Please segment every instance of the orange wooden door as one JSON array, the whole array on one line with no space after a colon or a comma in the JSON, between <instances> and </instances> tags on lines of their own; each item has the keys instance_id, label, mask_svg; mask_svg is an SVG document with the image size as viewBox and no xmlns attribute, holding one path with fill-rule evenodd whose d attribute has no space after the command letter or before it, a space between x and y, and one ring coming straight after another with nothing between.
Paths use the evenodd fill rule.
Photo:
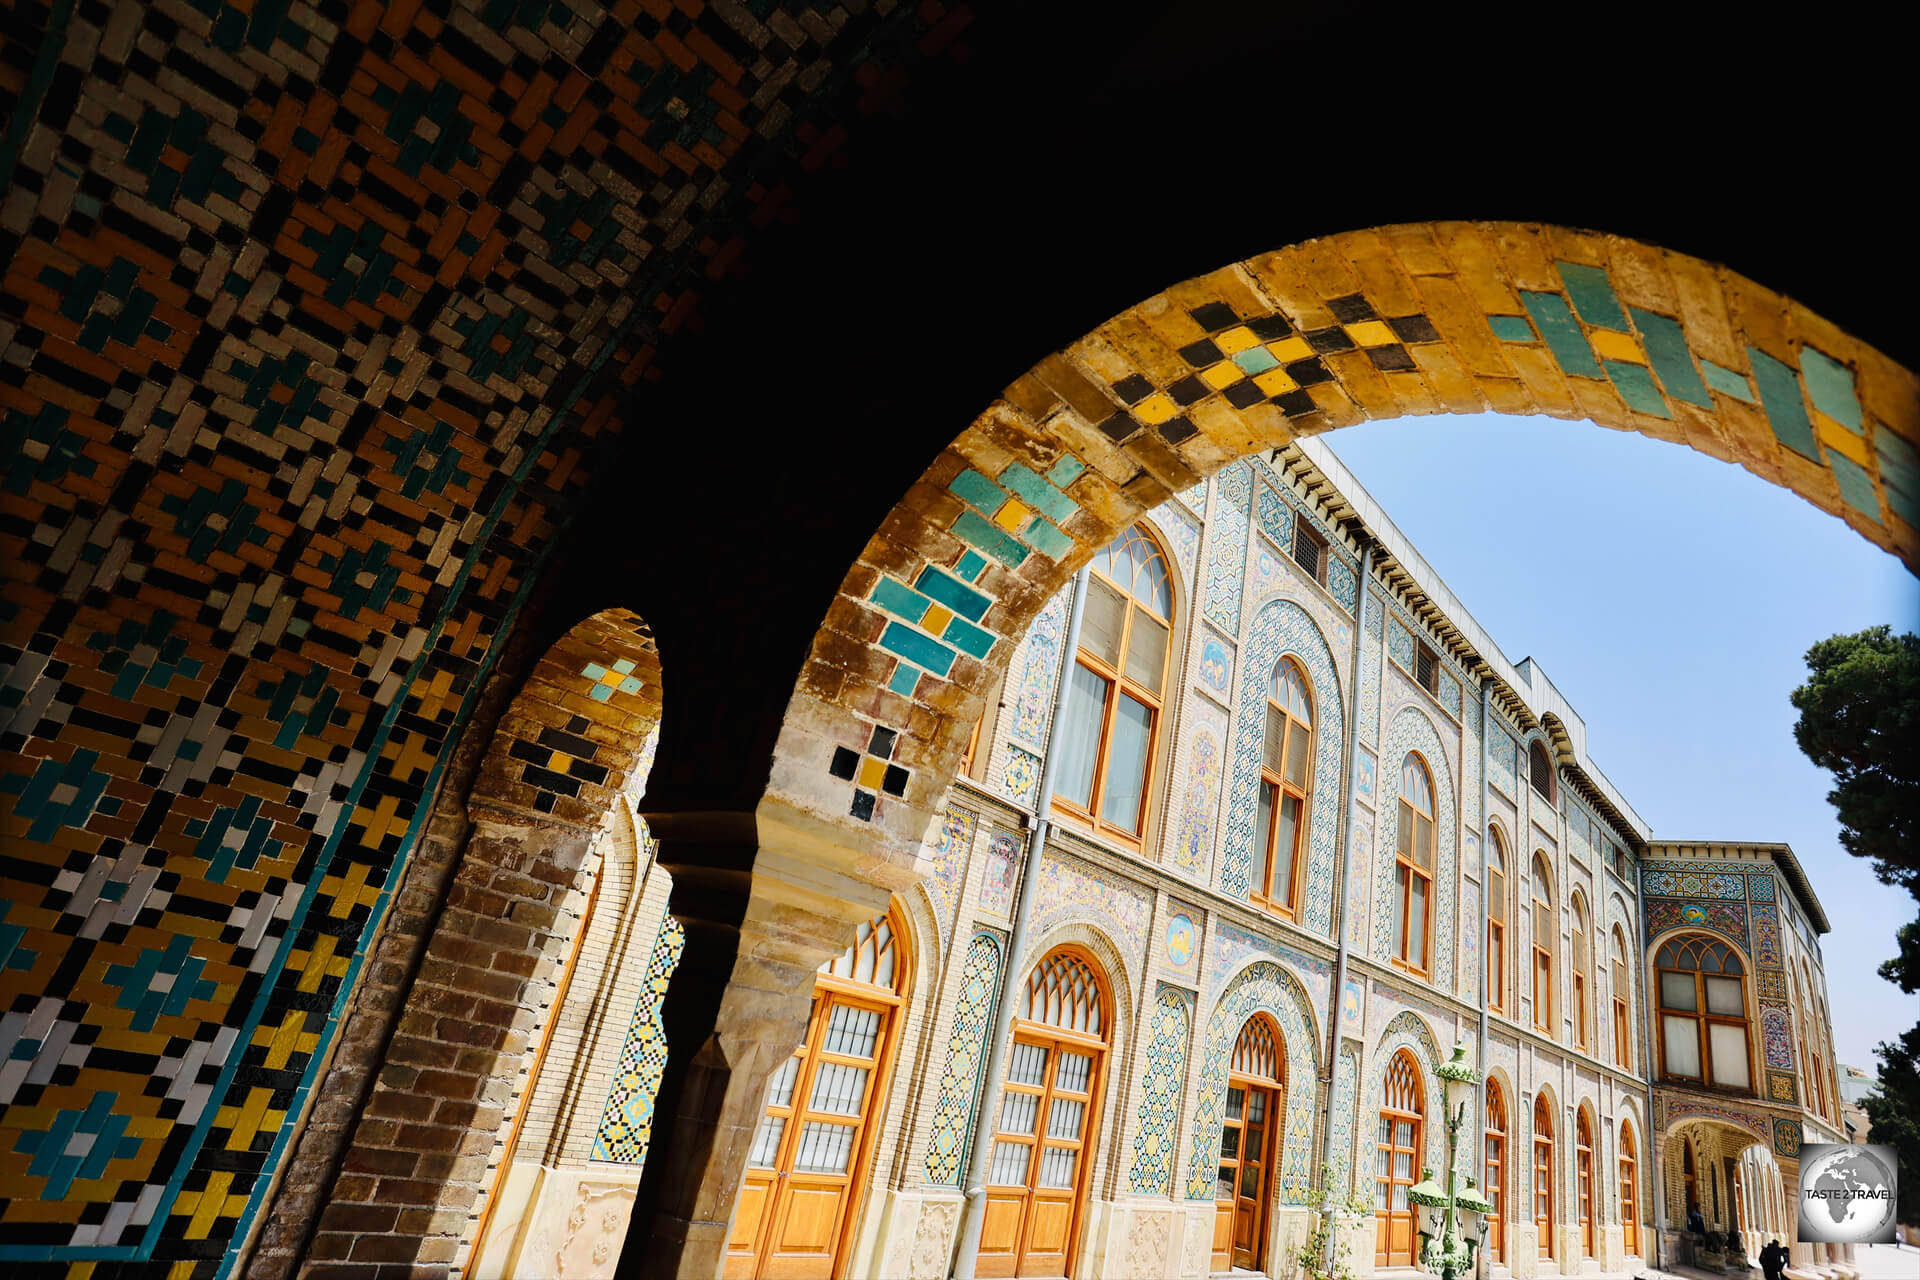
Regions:
<instances>
[{"instance_id":1,"label":"orange wooden door","mask_svg":"<svg viewBox=\"0 0 1920 1280\"><path fill-rule=\"evenodd\" d=\"M1097 1111L1107 1021L1105 986L1086 955L1072 947L1053 953L1035 967L1020 1001L997 1108L993 1114L994 1133L985 1180L986 1200L976 1274L981 1277L1067 1276L1073 1266L1091 1159L1090 1138Z\"/></svg>"},{"instance_id":2,"label":"orange wooden door","mask_svg":"<svg viewBox=\"0 0 1920 1280\"><path fill-rule=\"evenodd\" d=\"M1275 1024L1265 1014L1257 1014L1244 1024L1232 1050L1216 1188L1216 1214L1213 1247L1213 1270L1222 1272L1230 1267L1261 1268L1263 1264L1268 1204L1271 1193L1270 1173L1274 1163L1283 1119L1285 1067L1284 1040Z\"/></svg>"},{"instance_id":3,"label":"orange wooden door","mask_svg":"<svg viewBox=\"0 0 1920 1280\"><path fill-rule=\"evenodd\" d=\"M1420 1076L1411 1054L1403 1049L1397 1052L1388 1069L1376 1139L1376 1266L1413 1266L1417 1249L1414 1208L1406 1196L1419 1175L1418 1165L1423 1137Z\"/></svg>"},{"instance_id":4,"label":"orange wooden door","mask_svg":"<svg viewBox=\"0 0 1920 1280\"><path fill-rule=\"evenodd\" d=\"M825 1280L836 1273L850 1218L858 1203L885 1080L899 1001L894 982L904 968L895 954L892 923L884 918L863 930L856 946L817 978L815 1001L805 1041L770 1080L764 1116L751 1146L722 1274L728 1280Z\"/></svg>"},{"instance_id":5,"label":"orange wooden door","mask_svg":"<svg viewBox=\"0 0 1920 1280\"><path fill-rule=\"evenodd\" d=\"M1504 1097L1497 1080L1489 1079L1486 1084L1485 1142L1484 1165L1484 1195L1493 1206L1493 1211L1487 1215L1488 1230L1487 1245L1491 1261L1504 1261L1505 1201L1507 1153L1506 1112Z\"/></svg>"}]
</instances>

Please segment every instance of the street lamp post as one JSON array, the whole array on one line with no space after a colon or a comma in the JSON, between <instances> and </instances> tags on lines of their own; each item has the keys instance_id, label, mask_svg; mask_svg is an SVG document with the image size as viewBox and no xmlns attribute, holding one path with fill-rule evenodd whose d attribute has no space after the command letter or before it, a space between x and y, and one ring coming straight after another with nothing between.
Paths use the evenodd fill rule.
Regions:
<instances>
[{"instance_id":1,"label":"street lamp post","mask_svg":"<svg viewBox=\"0 0 1920 1280\"><path fill-rule=\"evenodd\" d=\"M1476 1190L1476 1180L1468 1176L1464 1190L1457 1188L1459 1135L1468 1105L1482 1076L1467 1061L1465 1044L1455 1044L1451 1058L1436 1071L1444 1083L1447 1131L1446 1177L1444 1189L1435 1182L1431 1167L1422 1167L1422 1181L1408 1190L1408 1201L1422 1208L1430 1229L1422 1231L1421 1267L1445 1280L1458 1280L1472 1275L1475 1250L1484 1244L1494 1206ZM1477 1224L1462 1223L1461 1213L1477 1215ZM1477 1239L1469 1236L1467 1226L1477 1226Z\"/></svg>"}]
</instances>

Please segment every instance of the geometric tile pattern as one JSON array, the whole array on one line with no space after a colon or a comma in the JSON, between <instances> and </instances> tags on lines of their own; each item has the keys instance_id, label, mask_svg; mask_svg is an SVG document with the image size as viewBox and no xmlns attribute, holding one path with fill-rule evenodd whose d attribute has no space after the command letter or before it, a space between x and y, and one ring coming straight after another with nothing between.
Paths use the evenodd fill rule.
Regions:
<instances>
[{"instance_id":1,"label":"geometric tile pattern","mask_svg":"<svg viewBox=\"0 0 1920 1280\"><path fill-rule=\"evenodd\" d=\"M1288 1204L1314 1204L1319 1189L1312 1165L1316 1128L1317 1040L1307 995L1297 979L1280 964L1264 960L1245 969L1219 997L1208 1022L1201 1067L1195 1093L1195 1117L1186 1188L1187 1200L1213 1199L1231 1050L1243 1026L1254 1013L1265 1012L1274 1018L1281 1032L1286 1065L1286 1106L1279 1174L1280 1202Z\"/></svg>"},{"instance_id":2,"label":"geometric tile pattern","mask_svg":"<svg viewBox=\"0 0 1920 1280\"><path fill-rule=\"evenodd\" d=\"M685 930L677 918L669 914L662 920L630 1022L593 1146L592 1159L643 1165L649 1148L655 1100L667 1056L667 1046L659 1013L669 981L684 948Z\"/></svg>"},{"instance_id":3,"label":"geometric tile pattern","mask_svg":"<svg viewBox=\"0 0 1920 1280\"><path fill-rule=\"evenodd\" d=\"M941 819L937 835L928 853L934 871L922 885L929 895L941 933L949 935L955 921L958 900L963 888L968 857L971 848L976 816L965 810L950 807Z\"/></svg>"},{"instance_id":4,"label":"geometric tile pattern","mask_svg":"<svg viewBox=\"0 0 1920 1280\"><path fill-rule=\"evenodd\" d=\"M1236 463L1219 472L1215 485L1218 495L1214 506L1208 540L1209 567L1204 611L1207 618L1231 635L1239 633L1242 592L1249 523L1250 479L1246 463Z\"/></svg>"},{"instance_id":5,"label":"geometric tile pattern","mask_svg":"<svg viewBox=\"0 0 1920 1280\"><path fill-rule=\"evenodd\" d=\"M1356 1096L1359 1074L1359 1051L1356 1045L1342 1045L1334 1080L1329 1122L1331 1129L1328 1145L1328 1161L1331 1168L1331 1184L1337 1188L1349 1188L1353 1171L1353 1142L1357 1119Z\"/></svg>"},{"instance_id":6,"label":"geometric tile pattern","mask_svg":"<svg viewBox=\"0 0 1920 1280\"><path fill-rule=\"evenodd\" d=\"M1430 981L1443 989L1451 989L1454 970L1454 894L1458 879L1456 868L1459 837L1455 816L1455 792L1447 753L1430 719L1410 705L1399 712L1391 724L1381 758L1383 832L1395 832L1403 764L1407 755L1417 750L1429 768L1435 796L1435 900L1432 906ZM1373 953L1378 957L1391 956L1394 942L1390 932L1399 915L1393 908L1396 883L1393 855L1383 844L1375 879Z\"/></svg>"},{"instance_id":7,"label":"geometric tile pattern","mask_svg":"<svg viewBox=\"0 0 1920 1280\"><path fill-rule=\"evenodd\" d=\"M1149 521L1163 532L1171 545L1181 572L1181 580L1189 599L1197 587L1197 561L1200 536L1199 529L1193 520L1176 507L1163 504L1149 513Z\"/></svg>"},{"instance_id":8,"label":"geometric tile pattern","mask_svg":"<svg viewBox=\"0 0 1920 1280\"><path fill-rule=\"evenodd\" d=\"M979 932L969 944L934 1109L925 1166L927 1183L936 1186L957 1185L961 1162L968 1143L981 1066L984 1061L1000 967L1001 948L994 936Z\"/></svg>"},{"instance_id":9,"label":"geometric tile pattern","mask_svg":"<svg viewBox=\"0 0 1920 1280\"><path fill-rule=\"evenodd\" d=\"M894 796L904 795L912 773L892 760L899 738L896 730L875 724L865 736L864 752L858 752L841 745L834 749L828 768L831 776L856 783L850 810L851 815L863 821L870 821L875 813L879 793Z\"/></svg>"},{"instance_id":10,"label":"geometric tile pattern","mask_svg":"<svg viewBox=\"0 0 1920 1280\"><path fill-rule=\"evenodd\" d=\"M829 157L853 80L931 53L929 15L913 5L828 23L761 5L681 10L479 2L390 7L191 1L170 6L30 5L6 34L10 126L0 148L6 215L0 259L0 564L0 840L0 899L23 936L0 980L9 1071L0 1088L0 1258L107 1261L129 1275L215 1275L267 1189L381 916L482 682L623 415L611 388L641 376L790 176ZM529 790L560 808L606 756L528 742ZM88 1152L69 1179L63 1149Z\"/></svg>"},{"instance_id":11,"label":"geometric tile pattern","mask_svg":"<svg viewBox=\"0 0 1920 1280\"><path fill-rule=\"evenodd\" d=\"M1049 719L1061 638L1067 611L1067 592L1056 594L1033 620L1011 666L1007 687L1016 691L1010 701L1012 716L1009 732L1031 746L1043 747Z\"/></svg>"},{"instance_id":12,"label":"geometric tile pattern","mask_svg":"<svg viewBox=\"0 0 1920 1280\"><path fill-rule=\"evenodd\" d=\"M1220 885L1221 891L1240 899L1249 895L1252 870L1255 808L1258 796L1264 715L1270 678L1282 655L1291 655L1303 666L1311 692L1315 721L1314 772L1301 903L1303 927L1325 933L1330 928L1334 851L1340 807L1344 711L1332 653L1325 638L1306 610L1293 600L1281 598L1264 605L1253 620L1246 639Z\"/></svg>"},{"instance_id":13,"label":"geometric tile pattern","mask_svg":"<svg viewBox=\"0 0 1920 1280\"><path fill-rule=\"evenodd\" d=\"M1083 861L1049 851L1039 870L1037 907L1033 924L1036 938L1066 920L1092 920L1105 925L1124 957L1145 957L1148 923L1152 913L1152 895L1137 882Z\"/></svg>"},{"instance_id":14,"label":"geometric tile pattern","mask_svg":"<svg viewBox=\"0 0 1920 1280\"><path fill-rule=\"evenodd\" d=\"M1370 1049L1360 1116L1363 1136L1378 1117L1382 1106L1387 1069L1398 1050L1406 1047L1416 1060L1426 1092L1424 1103L1426 1150L1416 1164L1443 1170L1446 1137L1443 1081L1435 1074L1443 1058L1429 1024L1413 1011L1403 1011L1390 1020L1378 1043ZM1355 1172L1357 1178L1370 1180L1371 1172L1364 1154L1367 1145L1363 1139L1362 1150Z\"/></svg>"},{"instance_id":15,"label":"geometric tile pattern","mask_svg":"<svg viewBox=\"0 0 1920 1280\"><path fill-rule=\"evenodd\" d=\"M1191 1013L1187 994L1162 984L1157 995L1142 1071L1141 1094L1130 1179L1131 1189L1137 1193L1168 1196L1172 1192L1181 1092L1190 1037Z\"/></svg>"},{"instance_id":16,"label":"geometric tile pattern","mask_svg":"<svg viewBox=\"0 0 1920 1280\"><path fill-rule=\"evenodd\" d=\"M1180 805L1177 826L1171 849L1172 863L1183 873L1204 883L1213 852L1216 821L1220 810L1223 743L1227 730L1227 714L1204 699L1192 698L1187 709L1193 728L1189 731L1186 780L1179 791Z\"/></svg>"},{"instance_id":17,"label":"geometric tile pattern","mask_svg":"<svg viewBox=\"0 0 1920 1280\"><path fill-rule=\"evenodd\" d=\"M1799 1122L1782 1117L1774 1117L1772 1127L1772 1143L1774 1152L1778 1155L1798 1159L1801 1150L1803 1131Z\"/></svg>"}]
</instances>

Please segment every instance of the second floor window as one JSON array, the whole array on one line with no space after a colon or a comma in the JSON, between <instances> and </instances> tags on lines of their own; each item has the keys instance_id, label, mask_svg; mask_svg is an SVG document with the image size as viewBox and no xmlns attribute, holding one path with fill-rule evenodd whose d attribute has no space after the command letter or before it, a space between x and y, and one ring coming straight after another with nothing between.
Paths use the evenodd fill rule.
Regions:
<instances>
[{"instance_id":1,"label":"second floor window","mask_svg":"<svg viewBox=\"0 0 1920 1280\"><path fill-rule=\"evenodd\" d=\"M1751 1090L1748 1035L1743 988L1743 963L1727 944L1702 935L1670 939L1656 954L1662 1075L1672 1080L1695 1082L1715 1088L1743 1091Z\"/></svg>"},{"instance_id":2,"label":"second floor window","mask_svg":"<svg viewBox=\"0 0 1920 1280\"><path fill-rule=\"evenodd\" d=\"M1537 1029L1553 1035L1554 945L1557 939L1557 926L1553 904L1550 875L1544 852L1537 852L1532 869L1532 982L1533 1023Z\"/></svg>"},{"instance_id":3,"label":"second floor window","mask_svg":"<svg viewBox=\"0 0 1920 1280\"><path fill-rule=\"evenodd\" d=\"M1589 1048L1588 1019L1589 993L1588 968L1588 939L1587 916L1583 899L1576 889L1571 899L1570 955L1569 960L1572 988L1573 1041L1580 1049Z\"/></svg>"},{"instance_id":4,"label":"second floor window","mask_svg":"<svg viewBox=\"0 0 1920 1280\"><path fill-rule=\"evenodd\" d=\"M1312 701L1304 673L1291 660L1283 659L1273 670L1268 689L1256 831L1256 855L1262 868L1253 888L1253 901L1290 917L1296 910L1311 781L1312 733Z\"/></svg>"},{"instance_id":5,"label":"second floor window","mask_svg":"<svg viewBox=\"0 0 1920 1280\"><path fill-rule=\"evenodd\" d=\"M1487 834L1488 864L1487 1002L1490 1009L1503 1012L1506 1008L1507 975L1506 966L1506 943L1509 885L1507 854L1497 828L1489 827Z\"/></svg>"},{"instance_id":6,"label":"second floor window","mask_svg":"<svg viewBox=\"0 0 1920 1280\"><path fill-rule=\"evenodd\" d=\"M1056 796L1068 813L1131 845L1143 835L1168 663L1173 612L1171 579L1164 555L1142 526L1136 524L1096 556L1090 566L1080 639L1059 737L1060 758Z\"/></svg>"},{"instance_id":7,"label":"second floor window","mask_svg":"<svg viewBox=\"0 0 1920 1280\"><path fill-rule=\"evenodd\" d=\"M1530 745L1528 755L1530 784L1541 797L1552 803L1555 795L1553 787L1554 775L1553 764L1544 744L1536 739Z\"/></svg>"},{"instance_id":8,"label":"second floor window","mask_svg":"<svg viewBox=\"0 0 1920 1280\"><path fill-rule=\"evenodd\" d=\"M1406 967L1423 973L1428 970L1435 856L1434 793L1428 769L1416 753L1404 757L1401 779L1396 850L1396 907L1398 932L1395 959Z\"/></svg>"},{"instance_id":9,"label":"second floor window","mask_svg":"<svg viewBox=\"0 0 1920 1280\"><path fill-rule=\"evenodd\" d=\"M1617 925L1613 929L1611 943L1611 974L1614 1052L1616 1065L1630 1069L1631 1029L1630 998L1630 980L1627 967L1625 939L1621 930Z\"/></svg>"}]
</instances>

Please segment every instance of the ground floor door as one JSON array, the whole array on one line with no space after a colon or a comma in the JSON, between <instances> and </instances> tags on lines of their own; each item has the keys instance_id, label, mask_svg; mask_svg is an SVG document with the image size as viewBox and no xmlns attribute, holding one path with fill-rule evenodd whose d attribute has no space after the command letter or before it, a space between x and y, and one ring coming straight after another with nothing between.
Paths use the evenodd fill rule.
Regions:
<instances>
[{"instance_id":1,"label":"ground floor door","mask_svg":"<svg viewBox=\"0 0 1920 1280\"><path fill-rule=\"evenodd\" d=\"M1229 1078L1216 1190L1217 1211L1213 1244L1213 1270L1219 1272L1235 1266L1258 1270L1264 1264L1265 1210L1270 1191L1270 1172L1273 1164L1276 1090L1244 1079Z\"/></svg>"},{"instance_id":2,"label":"ground floor door","mask_svg":"<svg viewBox=\"0 0 1920 1280\"><path fill-rule=\"evenodd\" d=\"M1067 1275L1082 1195L1098 1055L1088 1047L1020 1038L1011 1047L989 1166L977 1275L981 1277L1055 1277Z\"/></svg>"}]
</instances>

